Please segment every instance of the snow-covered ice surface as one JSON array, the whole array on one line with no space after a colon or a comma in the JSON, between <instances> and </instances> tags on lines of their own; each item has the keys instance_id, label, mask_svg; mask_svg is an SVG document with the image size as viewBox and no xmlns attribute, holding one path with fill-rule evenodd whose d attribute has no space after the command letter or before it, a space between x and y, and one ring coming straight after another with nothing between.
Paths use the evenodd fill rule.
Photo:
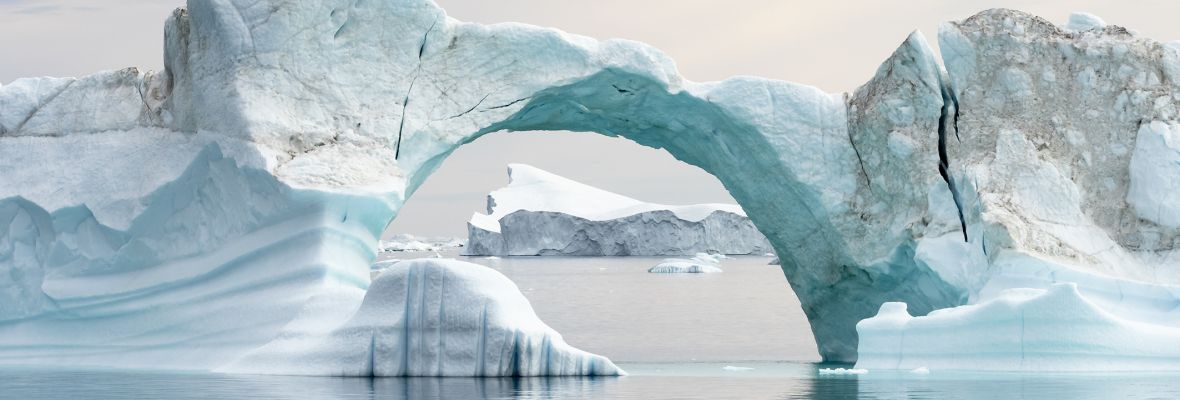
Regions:
<instances>
[{"instance_id":1,"label":"snow-covered ice surface","mask_svg":"<svg viewBox=\"0 0 1180 400\"><path fill-rule=\"evenodd\" d=\"M885 303L876 317L859 322L860 343L857 369L907 369L930 368L939 370L1112 371L1180 371L1180 331L1175 319L1144 319L1154 321L1169 321L1171 326L1122 318L1088 299L1071 283L1062 283L1046 289L1010 289L1000 293L994 298L978 304L934 311L923 317L914 317L907 313L905 303Z\"/></svg>"},{"instance_id":2,"label":"snow-covered ice surface","mask_svg":"<svg viewBox=\"0 0 1180 400\"><path fill-rule=\"evenodd\" d=\"M274 340L222 368L218 372L296 375L366 376L543 376L566 375L619 375L624 373L606 358L581 351L566 344L560 335L542 322L514 283L502 274L484 266L448 259L417 259L396 263L376 277L368 291L311 299L299 315L286 326Z\"/></svg>"},{"instance_id":3,"label":"snow-covered ice surface","mask_svg":"<svg viewBox=\"0 0 1180 400\"><path fill-rule=\"evenodd\" d=\"M1134 304L1104 301L1098 295L1130 284L1152 295L1126 297L1165 307L1164 288L1180 282L1171 164L1180 93L1180 46L1137 36L1124 28L1077 16L1067 29L1019 11L989 10L939 29L942 65L917 31L905 39L868 82L850 93L829 94L806 85L749 77L697 84L681 77L671 59L649 46L625 40L602 41L520 24L481 25L452 20L433 2L402 0L342 4L285 0L192 1L165 21L165 72L126 69L77 78L29 78L0 85L0 343L0 363L214 369L264 345L312 304L341 304L327 298L366 290L380 235L404 202L457 147L492 132L554 130L597 132L661 149L718 177L769 241L810 320L821 353L827 361L853 361L857 350L856 324L890 301L905 302L913 315L982 301L1015 283L1076 278L1081 298L1127 319L1153 318Z\"/></svg>"},{"instance_id":4,"label":"snow-covered ice surface","mask_svg":"<svg viewBox=\"0 0 1180 400\"><path fill-rule=\"evenodd\" d=\"M468 224L469 237L466 255L564 255L603 256L686 255L708 251L726 254L760 254L772 248L739 206L731 204L707 204L672 206L644 202L583 184L528 165L511 163L508 167L509 184L488 194L488 214L475 213Z\"/></svg>"}]
</instances>

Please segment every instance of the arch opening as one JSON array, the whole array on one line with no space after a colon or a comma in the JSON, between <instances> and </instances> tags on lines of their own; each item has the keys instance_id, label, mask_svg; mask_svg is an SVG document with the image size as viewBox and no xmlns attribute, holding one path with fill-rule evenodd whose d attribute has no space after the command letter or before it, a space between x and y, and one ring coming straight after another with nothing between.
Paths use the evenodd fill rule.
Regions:
<instances>
[{"instance_id":1,"label":"arch opening","mask_svg":"<svg viewBox=\"0 0 1180 400\"><path fill-rule=\"evenodd\" d=\"M819 357L804 313L778 266L767 264L773 257L759 253L722 260L723 274L685 275L648 274L647 270L669 256L592 257L504 257L464 256L459 248L444 248L437 253L494 268L516 282L543 321L558 330L572 345L623 362L718 361L817 361ZM384 236L405 233L420 237L465 235L466 217L480 209L486 193L505 184L504 164L522 161L579 181L589 177L598 188L664 204L731 203L735 201L712 175L673 158L668 152L637 144L621 135L615 138L587 132L494 132L479 137L453 152L404 205ZM594 160L588 151L611 155L606 171L588 171L560 166ZM435 251L383 253L381 259L404 259L435 256ZM500 150L534 141L533 146L504 155ZM461 229L437 229L432 224L440 219ZM455 205L428 207L421 202L434 200L447 201ZM552 154L530 157L530 150L544 148ZM642 171L632 184L626 181L629 171ZM461 190L447 190L438 185L461 186ZM439 212L459 213L457 217L433 214ZM672 182L652 183L670 177Z\"/></svg>"}]
</instances>

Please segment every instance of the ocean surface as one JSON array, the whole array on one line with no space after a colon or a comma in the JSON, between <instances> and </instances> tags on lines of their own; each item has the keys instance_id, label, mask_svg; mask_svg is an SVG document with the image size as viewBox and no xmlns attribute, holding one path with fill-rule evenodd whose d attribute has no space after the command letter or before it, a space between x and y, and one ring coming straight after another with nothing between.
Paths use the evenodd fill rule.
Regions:
<instances>
[{"instance_id":1,"label":"ocean surface","mask_svg":"<svg viewBox=\"0 0 1180 400\"><path fill-rule=\"evenodd\" d=\"M767 264L771 257L739 257L723 260L721 274L650 274L645 271L663 259L659 257L461 257L454 251L441 254L493 267L516 282L542 319L577 347L609 357L630 374L615 378L349 378L258 376L179 372L74 370L0 367L0 399L436 399L853 399L1180 399L1180 374L1057 374L932 372L928 373L873 371L859 375L825 375L818 370L848 365L820 365L813 339L799 304L778 267ZM389 253L382 258L414 258L435 255L431 253Z\"/></svg>"}]
</instances>

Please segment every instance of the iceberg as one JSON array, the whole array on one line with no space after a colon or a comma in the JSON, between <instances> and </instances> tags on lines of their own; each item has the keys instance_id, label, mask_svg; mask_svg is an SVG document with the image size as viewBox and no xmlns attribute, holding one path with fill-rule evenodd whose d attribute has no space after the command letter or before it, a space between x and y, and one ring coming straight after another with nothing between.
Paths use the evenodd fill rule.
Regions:
<instances>
[{"instance_id":1,"label":"iceberg","mask_svg":"<svg viewBox=\"0 0 1180 400\"><path fill-rule=\"evenodd\" d=\"M902 302L916 319L939 309L981 304L1005 289L1074 282L1082 298L1127 320L1151 322L1180 278L1175 258L1180 237L1173 192L1174 129L1179 123L1180 46L1140 37L1127 29L1079 18L1067 29L1026 13L996 8L940 27L940 61L919 31L905 38L868 81L850 93L827 93L810 86L750 76L698 84L682 77L669 57L652 47L626 40L603 41L521 24L482 25L455 20L431 1L398 0L344 4L285 0L193 0L164 22L164 71L116 70L78 78L27 78L0 85L0 342L0 363L208 370L220 368L271 342L307 309L339 307L368 289L381 233L413 193L459 146L495 132L569 130L623 137L672 155L717 177L771 245L807 316L824 361L856 361L859 323L890 302ZM1105 301L1125 286L1146 289L1119 302Z\"/></svg>"},{"instance_id":2,"label":"iceberg","mask_svg":"<svg viewBox=\"0 0 1180 400\"><path fill-rule=\"evenodd\" d=\"M720 259L703 253L698 253L698 255L690 259L678 259L676 258L666 259L648 270L649 273L719 273L724 271L719 266Z\"/></svg>"},{"instance_id":3,"label":"iceberg","mask_svg":"<svg viewBox=\"0 0 1180 400\"><path fill-rule=\"evenodd\" d=\"M216 371L231 373L349 376L509 376L622 375L623 371L605 358L573 348L538 318L527 300L507 277L487 267L449 259L416 259L397 263L375 278L367 292L353 291L351 296L329 296L311 299L301 312L271 341Z\"/></svg>"},{"instance_id":4,"label":"iceberg","mask_svg":"<svg viewBox=\"0 0 1180 400\"><path fill-rule=\"evenodd\" d=\"M1046 289L1007 289L989 300L973 305L937 310L921 317L914 317L907 313L905 303L885 303L875 317L861 321L857 327L860 337L859 356L856 367L862 369L909 369L1029 371L1098 372L1119 371L1180 371L1180 328L1173 318L1154 319L1162 323L1147 323L1122 317L1086 298L1074 283L1061 283Z\"/></svg>"},{"instance_id":5,"label":"iceberg","mask_svg":"<svg viewBox=\"0 0 1180 400\"><path fill-rule=\"evenodd\" d=\"M381 240L378 246L381 252L408 252L439 251L451 248L455 248L464 247L465 244L463 240L456 238L434 237L420 237L408 234L397 234L386 240Z\"/></svg>"},{"instance_id":6,"label":"iceberg","mask_svg":"<svg viewBox=\"0 0 1180 400\"><path fill-rule=\"evenodd\" d=\"M509 164L508 169L509 185L489 193L487 214L475 213L468 224L468 255L530 256L535 255L617 256L687 255L701 252L715 252L723 254L761 254L772 248L739 206L728 204L707 204L672 206L644 202L583 184L525 164Z\"/></svg>"}]
</instances>

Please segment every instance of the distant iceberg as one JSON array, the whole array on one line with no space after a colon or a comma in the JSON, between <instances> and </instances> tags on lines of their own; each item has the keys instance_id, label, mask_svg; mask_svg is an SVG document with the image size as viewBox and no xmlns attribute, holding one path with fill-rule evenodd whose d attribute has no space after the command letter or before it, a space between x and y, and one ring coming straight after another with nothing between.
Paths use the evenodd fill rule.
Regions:
<instances>
[{"instance_id":1,"label":"distant iceberg","mask_svg":"<svg viewBox=\"0 0 1180 400\"><path fill-rule=\"evenodd\" d=\"M672 258L666 259L648 270L649 273L720 273L724 271L720 268L721 260L728 257L719 254L697 253L693 258L689 259Z\"/></svg>"},{"instance_id":2,"label":"distant iceberg","mask_svg":"<svg viewBox=\"0 0 1180 400\"><path fill-rule=\"evenodd\" d=\"M450 248L457 248L464 247L465 243L462 239L445 237L420 237L408 234L397 234L385 240L381 240L379 246L379 251L384 252L409 252L432 251L438 251Z\"/></svg>"},{"instance_id":3,"label":"distant iceberg","mask_svg":"<svg viewBox=\"0 0 1180 400\"><path fill-rule=\"evenodd\" d=\"M739 206L730 204L705 204L681 206L671 206L644 202L589 186L524 164L512 164L508 166L509 185L488 195L488 214L475 213L468 224L468 255L579 255L583 256L680 255L708 252L727 254L762 254L772 249L769 243L748 218Z\"/></svg>"},{"instance_id":4,"label":"distant iceberg","mask_svg":"<svg viewBox=\"0 0 1180 400\"><path fill-rule=\"evenodd\" d=\"M286 326L276 339L218 370L222 372L295 375L368 376L541 376L564 375L620 375L624 372L606 358L581 351L565 343L561 336L538 318L527 300L507 277L489 268L456 260L418 259L397 263L375 278L367 293L352 291L311 299L298 317Z\"/></svg>"}]
</instances>

